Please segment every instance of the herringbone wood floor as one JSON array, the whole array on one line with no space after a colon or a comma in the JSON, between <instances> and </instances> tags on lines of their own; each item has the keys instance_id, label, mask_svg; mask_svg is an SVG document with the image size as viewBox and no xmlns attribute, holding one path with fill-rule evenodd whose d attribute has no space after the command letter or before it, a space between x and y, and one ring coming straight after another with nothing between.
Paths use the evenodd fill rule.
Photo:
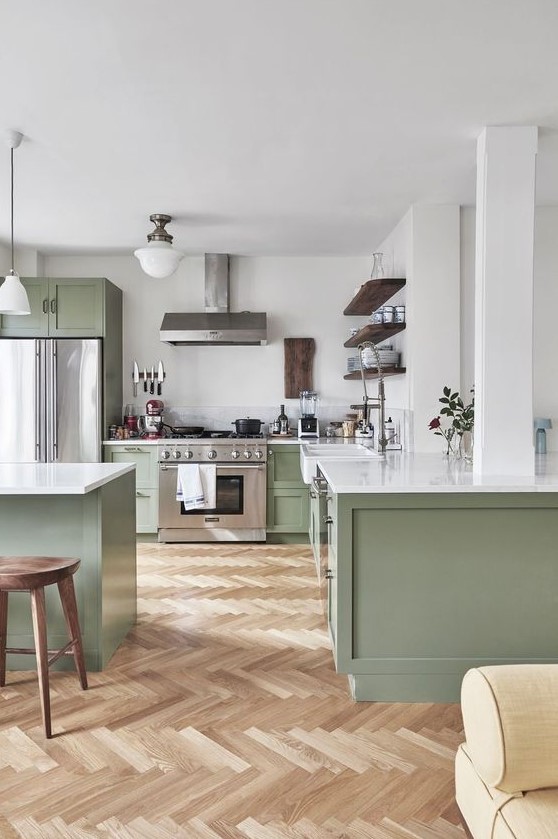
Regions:
<instances>
[{"instance_id":1,"label":"herringbone wood floor","mask_svg":"<svg viewBox=\"0 0 558 839\"><path fill-rule=\"evenodd\" d=\"M103 673L90 674L90 691L82 692L73 673L52 673L53 739L45 742L40 721L36 679L33 673L10 673L7 687L0 691L0 837L33 839L107 837L127 839L342 839L464 839L453 793L453 756L462 737L460 712L457 705L352 703L344 677L335 673L309 548L303 546L143 544L139 546L139 623Z\"/></svg>"}]
</instances>

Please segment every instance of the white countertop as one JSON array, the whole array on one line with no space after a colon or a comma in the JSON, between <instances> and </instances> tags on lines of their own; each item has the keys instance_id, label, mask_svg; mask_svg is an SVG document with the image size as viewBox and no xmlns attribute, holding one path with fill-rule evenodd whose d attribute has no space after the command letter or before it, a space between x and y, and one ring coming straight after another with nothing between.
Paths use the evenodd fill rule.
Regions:
<instances>
[{"instance_id":1,"label":"white countertop","mask_svg":"<svg viewBox=\"0 0 558 839\"><path fill-rule=\"evenodd\" d=\"M516 476L478 475L473 473L472 465L459 460L451 460L440 454L416 454L397 452L388 452L385 458L365 460L318 460L318 466L334 493L383 493L494 492L558 492L558 452L536 457L536 476Z\"/></svg>"},{"instance_id":2,"label":"white countertop","mask_svg":"<svg viewBox=\"0 0 558 839\"><path fill-rule=\"evenodd\" d=\"M50 495L85 494L100 487L118 477L135 469L135 464L81 463L9 463L0 465L0 495Z\"/></svg>"},{"instance_id":3,"label":"white countertop","mask_svg":"<svg viewBox=\"0 0 558 839\"><path fill-rule=\"evenodd\" d=\"M128 438L130 439L110 440L104 440L102 445L108 446L112 446L114 445L135 447L147 445L157 445L158 443L165 442L165 438L150 439L146 438Z\"/></svg>"}]
</instances>

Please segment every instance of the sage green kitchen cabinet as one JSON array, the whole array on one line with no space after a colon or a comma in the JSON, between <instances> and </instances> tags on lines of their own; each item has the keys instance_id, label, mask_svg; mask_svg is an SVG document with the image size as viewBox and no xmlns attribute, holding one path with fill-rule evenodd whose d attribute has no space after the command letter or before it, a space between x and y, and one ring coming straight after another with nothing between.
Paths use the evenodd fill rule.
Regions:
<instances>
[{"instance_id":1,"label":"sage green kitchen cabinet","mask_svg":"<svg viewBox=\"0 0 558 839\"><path fill-rule=\"evenodd\" d=\"M22 282L27 291L30 303L31 313L27 316L17 316L3 315L0 319L0 335L8 337L106 337L112 322L119 311L121 316L121 290L105 278L22 278Z\"/></svg>"},{"instance_id":2,"label":"sage green kitchen cabinet","mask_svg":"<svg viewBox=\"0 0 558 839\"><path fill-rule=\"evenodd\" d=\"M158 533L158 502L159 498L157 449L156 445L124 443L120 444L106 444L104 448L104 461L114 463L136 463L136 533Z\"/></svg>"},{"instance_id":3,"label":"sage green kitchen cabinet","mask_svg":"<svg viewBox=\"0 0 558 839\"><path fill-rule=\"evenodd\" d=\"M557 663L556 626L558 595L558 492L515 492L335 493L329 492L328 618L337 672L347 674L353 699L387 702L458 702L463 673L482 664Z\"/></svg>"},{"instance_id":4,"label":"sage green kitchen cabinet","mask_svg":"<svg viewBox=\"0 0 558 839\"><path fill-rule=\"evenodd\" d=\"M308 486L303 482L300 467L300 452L298 443L288 444L268 444L267 481L267 541L281 543L308 543L309 501Z\"/></svg>"},{"instance_id":5,"label":"sage green kitchen cabinet","mask_svg":"<svg viewBox=\"0 0 558 839\"><path fill-rule=\"evenodd\" d=\"M16 556L49 554L55 556L79 558L81 563L74 577L77 603L87 669L92 672L102 670L135 623L137 604L135 516L133 497L134 481L133 472L128 472L84 494L3 494L0 506L0 529L3 553ZM33 634L28 593L13 592L9 599L8 646L21 649L33 647ZM56 586L50 586L45 589L49 648L58 649L67 644L68 636ZM14 653L8 657L8 670L36 669L35 657ZM73 658L64 656L53 665L57 669L74 669ZM8 675L7 682L17 690L18 677Z\"/></svg>"}]
</instances>

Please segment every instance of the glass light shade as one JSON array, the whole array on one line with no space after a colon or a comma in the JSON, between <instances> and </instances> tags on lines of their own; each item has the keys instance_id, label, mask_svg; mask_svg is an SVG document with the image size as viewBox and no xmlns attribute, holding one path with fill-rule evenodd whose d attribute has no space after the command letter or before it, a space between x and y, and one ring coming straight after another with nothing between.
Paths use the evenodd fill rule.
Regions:
<instances>
[{"instance_id":1,"label":"glass light shade","mask_svg":"<svg viewBox=\"0 0 558 839\"><path fill-rule=\"evenodd\" d=\"M534 425L535 429L547 429L552 428L552 422L550 418L534 418Z\"/></svg>"},{"instance_id":2,"label":"glass light shade","mask_svg":"<svg viewBox=\"0 0 558 839\"><path fill-rule=\"evenodd\" d=\"M30 315L30 306L27 293L17 273L11 271L6 277L0 288L0 313L11 315Z\"/></svg>"},{"instance_id":3,"label":"glass light shade","mask_svg":"<svg viewBox=\"0 0 558 839\"><path fill-rule=\"evenodd\" d=\"M168 277L173 274L184 254L176 249L168 242L156 241L152 241L145 247L135 250L134 254L140 262L141 267L144 272L150 276L159 279L163 279Z\"/></svg>"}]
</instances>

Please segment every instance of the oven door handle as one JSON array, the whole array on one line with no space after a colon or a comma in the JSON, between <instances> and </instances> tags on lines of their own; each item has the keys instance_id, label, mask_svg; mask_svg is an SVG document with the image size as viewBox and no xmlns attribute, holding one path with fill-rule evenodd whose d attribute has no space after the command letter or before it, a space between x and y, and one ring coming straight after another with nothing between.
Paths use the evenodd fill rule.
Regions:
<instances>
[{"instance_id":1,"label":"oven door handle","mask_svg":"<svg viewBox=\"0 0 558 839\"><path fill-rule=\"evenodd\" d=\"M230 469L239 472L237 471L248 469L252 470L257 469L262 470L266 469L266 465L261 463L255 464L242 463L237 465L219 464L221 463L213 464L212 463L206 465L215 465L217 469L222 470ZM178 465L167 464L165 463L160 463L159 466L162 471L178 469Z\"/></svg>"}]
</instances>

